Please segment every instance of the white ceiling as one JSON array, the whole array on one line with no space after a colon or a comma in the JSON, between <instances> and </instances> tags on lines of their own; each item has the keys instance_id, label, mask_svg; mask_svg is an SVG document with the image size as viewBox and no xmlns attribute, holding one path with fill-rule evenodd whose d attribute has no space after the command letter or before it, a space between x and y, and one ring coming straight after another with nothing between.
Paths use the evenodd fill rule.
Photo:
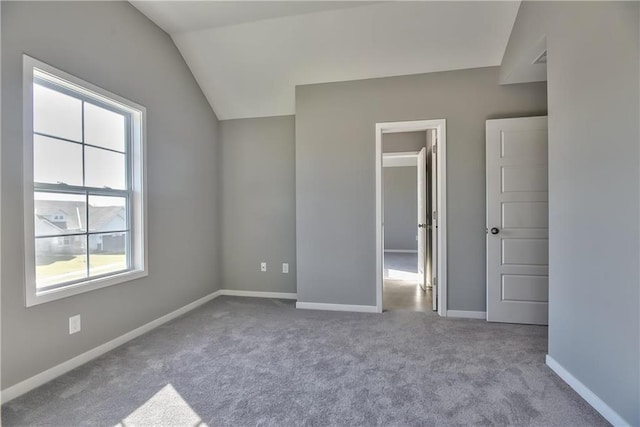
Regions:
<instances>
[{"instance_id":1,"label":"white ceiling","mask_svg":"<svg viewBox=\"0 0 640 427\"><path fill-rule=\"evenodd\" d=\"M131 0L132 4L167 32L173 34L190 31L227 26L273 18L298 15L328 10L352 7L375 3L374 1L311 1L307 0L297 1L248 1L244 0L226 1L214 0L200 1L181 0L177 1Z\"/></svg>"},{"instance_id":2,"label":"white ceiling","mask_svg":"<svg viewBox=\"0 0 640 427\"><path fill-rule=\"evenodd\" d=\"M491 2L478 1L462 2L324 2L308 1L282 2L244 2L134 1L134 5L171 35L217 115L221 119L273 116L295 114L295 85L351 80L500 65L503 54L519 7L519 1Z\"/></svg>"}]
</instances>

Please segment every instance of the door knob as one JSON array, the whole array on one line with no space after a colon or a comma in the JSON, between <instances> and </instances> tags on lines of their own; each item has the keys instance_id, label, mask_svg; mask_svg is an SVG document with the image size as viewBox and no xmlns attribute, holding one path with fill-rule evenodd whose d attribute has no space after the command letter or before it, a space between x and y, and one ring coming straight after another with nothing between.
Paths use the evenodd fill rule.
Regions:
<instances>
[{"instance_id":1,"label":"door knob","mask_svg":"<svg viewBox=\"0 0 640 427\"><path fill-rule=\"evenodd\" d=\"M496 235L501 231L498 228L494 227L492 228L491 228L490 232L492 233L490 234Z\"/></svg>"}]
</instances>

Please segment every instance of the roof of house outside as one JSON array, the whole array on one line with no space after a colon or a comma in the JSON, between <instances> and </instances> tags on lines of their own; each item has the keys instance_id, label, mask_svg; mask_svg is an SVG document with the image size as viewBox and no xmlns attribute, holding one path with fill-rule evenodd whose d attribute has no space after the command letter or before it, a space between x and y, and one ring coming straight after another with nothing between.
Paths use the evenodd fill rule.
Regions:
<instances>
[{"instance_id":1,"label":"roof of house outside","mask_svg":"<svg viewBox=\"0 0 640 427\"><path fill-rule=\"evenodd\" d=\"M68 201L35 200L35 216L40 220L48 223L60 230L61 234L66 232L85 229L87 222L85 204L84 202ZM100 231L116 218L119 216L123 222L126 220L125 208L121 206L95 206L89 205L90 231ZM65 217L65 221L57 221L52 218L57 214L63 214Z\"/></svg>"}]
</instances>

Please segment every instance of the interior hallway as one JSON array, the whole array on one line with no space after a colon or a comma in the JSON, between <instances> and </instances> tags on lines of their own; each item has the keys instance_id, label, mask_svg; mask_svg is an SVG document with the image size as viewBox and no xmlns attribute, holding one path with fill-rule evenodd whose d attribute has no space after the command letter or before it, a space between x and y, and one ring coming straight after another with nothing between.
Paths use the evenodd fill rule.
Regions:
<instances>
[{"instance_id":1,"label":"interior hallway","mask_svg":"<svg viewBox=\"0 0 640 427\"><path fill-rule=\"evenodd\" d=\"M393 253L385 252L384 259L383 311L390 311L403 310L424 312L433 314L432 307L432 290L423 291L418 283L417 253Z\"/></svg>"}]
</instances>

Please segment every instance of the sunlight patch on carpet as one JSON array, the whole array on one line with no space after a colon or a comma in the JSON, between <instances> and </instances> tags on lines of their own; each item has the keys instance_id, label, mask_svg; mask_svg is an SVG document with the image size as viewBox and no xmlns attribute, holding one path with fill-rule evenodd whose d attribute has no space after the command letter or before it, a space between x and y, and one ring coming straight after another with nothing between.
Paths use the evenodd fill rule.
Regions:
<instances>
[{"instance_id":1,"label":"sunlight patch on carpet","mask_svg":"<svg viewBox=\"0 0 640 427\"><path fill-rule=\"evenodd\" d=\"M208 427L191 407L174 388L171 384L168 384L152 397L123 420L116 427L149 426L187 426Z\"/></svg>"}]
</instances>

